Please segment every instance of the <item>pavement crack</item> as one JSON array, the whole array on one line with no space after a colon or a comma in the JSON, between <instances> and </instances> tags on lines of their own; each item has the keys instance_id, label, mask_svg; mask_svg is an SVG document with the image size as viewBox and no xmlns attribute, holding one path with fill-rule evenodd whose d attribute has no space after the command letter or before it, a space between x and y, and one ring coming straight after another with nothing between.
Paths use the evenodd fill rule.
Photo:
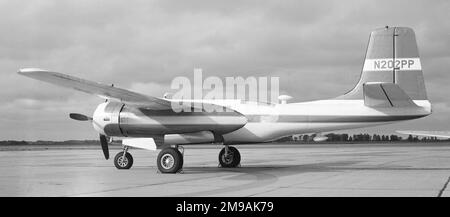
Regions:
<instances>
[{"instance_id":1,"label":"pavement crack","mask_svg":"<svg viewBox=\"0 0 450 217\"><path fill-rule=\"evenodd\" d=\"M439 193L437 197L441 197L444 192L446 189L450 181L450 176L449 176L446 182L443 187L439 192Z\"/></svg>"}]
</instances>

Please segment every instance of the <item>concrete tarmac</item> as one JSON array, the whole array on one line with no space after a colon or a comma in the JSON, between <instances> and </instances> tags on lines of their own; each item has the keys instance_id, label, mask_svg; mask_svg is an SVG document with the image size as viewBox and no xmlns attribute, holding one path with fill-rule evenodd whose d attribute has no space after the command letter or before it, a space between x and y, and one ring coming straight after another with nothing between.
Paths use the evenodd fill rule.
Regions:
<instances>
[{"instance_id":1,"label":"concrete tarmac","mask_svg":"<svg viewBox=\"0 0 450 217\"><path fill-rule=\"evenodd\" d=\"M157 172L156 163L157 152L142 150L131 150L134 160L134 166L129 170L118 170L114 167L112 159L104 161L100 148L63 148L43 150L7 151L0 151L0 196L264 196L420 196L434 197L439 196L450 196L450 191L447 186L450 174L450 143L416 143L414 144L325 144L291 145L274 144L237 146L242 156L242 167L230 169L218 167L219 146L211 146L200 148L186 146L183 172L179 174L161 174ZM112 158L120 149L110 150Z\"/></svg>"}]
</instances>

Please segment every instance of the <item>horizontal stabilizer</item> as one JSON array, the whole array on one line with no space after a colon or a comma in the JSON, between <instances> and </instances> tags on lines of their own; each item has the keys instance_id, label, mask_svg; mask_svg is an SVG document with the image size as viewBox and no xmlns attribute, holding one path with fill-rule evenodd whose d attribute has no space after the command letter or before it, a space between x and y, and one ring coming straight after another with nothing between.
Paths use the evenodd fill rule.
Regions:
<instances>
[{"instance_id":1,"label":"horizontal stabilizer","mask_svg":"<svg viewBox=\"0 0 450 217\"><path fill-rule=\"evenodd\" d=\"M391 83L368 82L364 84L363 90L364 96L364 102L366 106L373 107L418 107L411 99L397 84Z\"/></svg>"}]
</instances>

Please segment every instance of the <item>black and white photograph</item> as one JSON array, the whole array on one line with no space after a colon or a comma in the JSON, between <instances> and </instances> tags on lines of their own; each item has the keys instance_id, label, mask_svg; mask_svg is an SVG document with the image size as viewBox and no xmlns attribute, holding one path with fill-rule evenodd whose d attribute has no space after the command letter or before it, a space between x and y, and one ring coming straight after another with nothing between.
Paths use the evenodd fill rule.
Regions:
<instances>
[{"instance_id":1,"label":"black and white photograph","mask_svg":"<svg viewBox=\"0 0 450 217\"><path fill-rule=\"evenodd\" d=\"M147 197L186 198L171 205L173 212L207 214L211 212L270 212L277 208L271 197L450 197L450 30L450 1L400 0L247 1L169 0L35 0L0 0L0 80L2 101L0 108L0 197ZM231 198L236 201L192 204L188 198ZM239 202L239 198L254 198L251 203Z\"/></svg>"}]
</instances>

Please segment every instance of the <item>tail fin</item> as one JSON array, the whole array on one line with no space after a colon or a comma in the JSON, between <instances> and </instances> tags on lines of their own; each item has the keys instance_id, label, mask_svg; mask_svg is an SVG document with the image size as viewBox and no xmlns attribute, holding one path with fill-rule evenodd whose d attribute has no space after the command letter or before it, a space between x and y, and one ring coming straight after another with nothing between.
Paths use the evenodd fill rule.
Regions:
<instances>
[{"instance_id":1,"label":"tail fin","mask_svg":"<svg viewBox=\"0 0 450 217\"><path fill-rule=\"evenodd\" d=\"M411 28L403 27L388 27L377 29L370 34L365 60L360 79L356 86L349 92L336 99L363 99L364 84L368 82L375 82L392 83L396 84L413 100L427 100L427 98L423 76L419 55L414 32Z\"/></svg>"}]
</instances>

